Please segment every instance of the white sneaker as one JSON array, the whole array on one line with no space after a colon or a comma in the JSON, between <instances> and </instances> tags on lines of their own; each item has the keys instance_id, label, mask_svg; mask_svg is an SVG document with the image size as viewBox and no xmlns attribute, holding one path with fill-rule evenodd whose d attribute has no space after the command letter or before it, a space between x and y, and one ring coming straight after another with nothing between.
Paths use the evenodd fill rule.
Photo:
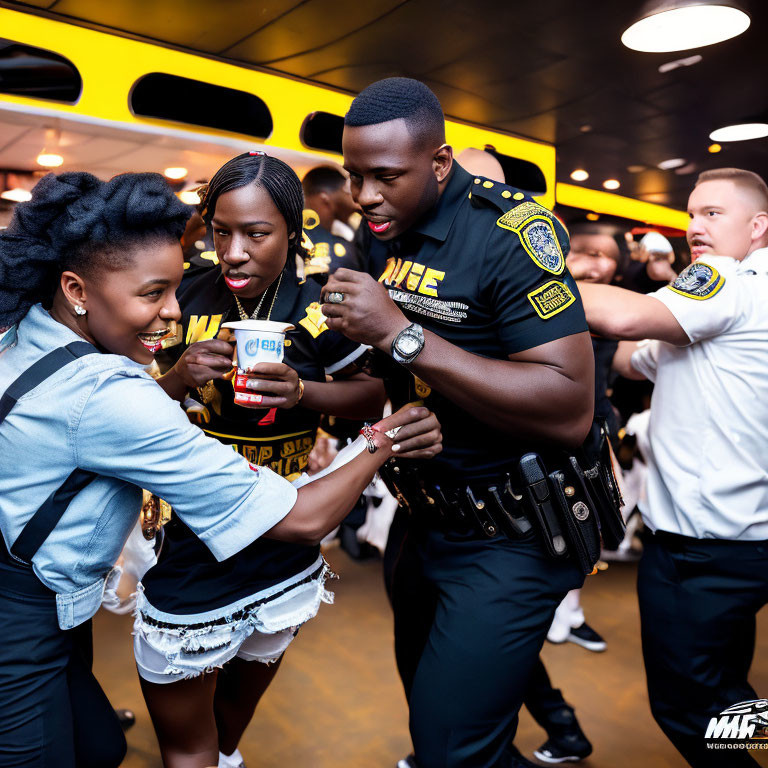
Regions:
<instances>
[{"instance_id":1,"label":"white sneaker","mask_svg":"<svg viewBox=\"0 0 768 768\"><path fill-rule=\"evenodd\" d=\"M219 752L218 768L246 768L242 755L239 751L239 749L235 749L235 751L229 756L222 754L224 753Z\"/></svg>"}]
</instances>

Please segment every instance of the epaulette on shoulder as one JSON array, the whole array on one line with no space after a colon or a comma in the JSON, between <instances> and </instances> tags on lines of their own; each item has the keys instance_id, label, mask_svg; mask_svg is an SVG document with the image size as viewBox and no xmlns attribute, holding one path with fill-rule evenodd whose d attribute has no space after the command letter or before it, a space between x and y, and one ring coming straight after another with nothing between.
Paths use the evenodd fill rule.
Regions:
<instances>
[{"instance_id":1,"label":"epaulette on shoulder","mask_svg":"<svg viewBox=\"0 0 768 768\"><path fill-rule=\"evenodd\" d=\"M507 211L521 204L527 199L532 202L530 196L519 190L502 183L488 179L484 177L475 176L470 191L470 197L475 207L486 207L491 206L501 211Z\"/></svg>"},{"instance_id":2,"label":"epaulette on shoulder","mask_svg":"<svg viewBox=\"0 0 768 768\"><path fill-rule=\"evenodd\" d=\"M474 206L495 209L497 217L495 224L499 228L513 232L518 236L521 244L530 257L541 269L558 276L563 273L565 266L565 259L558 235L558 227L564 236L564 229L552 212L538 203L524 192L500 183L476 176L469 194Z\"/></svg>"}]
</instances>

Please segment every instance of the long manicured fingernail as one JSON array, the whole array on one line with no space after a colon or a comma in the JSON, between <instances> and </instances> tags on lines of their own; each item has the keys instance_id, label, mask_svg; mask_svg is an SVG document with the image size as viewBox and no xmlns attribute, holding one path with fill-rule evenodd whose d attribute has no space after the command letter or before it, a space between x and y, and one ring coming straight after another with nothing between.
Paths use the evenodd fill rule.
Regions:
<instances>
[{"instance_id":1,"label":"long manicured fingernail","mask_svg":"<svg viewBox=\"0 0 768 768\"><path fill-rule=\"evenodd\" d=\"M257 390L261 388L261 381L253 379L246 380L246 389L253 390Z\"/></svg>"},{"instance_id":2,"label":"long manicured fingernail","mask_svg":"<svg viewBox=\"0 0 768 768\"><path fill-rule=\"evenodd\" d=\"M397 444L392 447L393 452L397 452L400 451L401 447L401 445L399 444Z\"/></svg>"}]
</instances>

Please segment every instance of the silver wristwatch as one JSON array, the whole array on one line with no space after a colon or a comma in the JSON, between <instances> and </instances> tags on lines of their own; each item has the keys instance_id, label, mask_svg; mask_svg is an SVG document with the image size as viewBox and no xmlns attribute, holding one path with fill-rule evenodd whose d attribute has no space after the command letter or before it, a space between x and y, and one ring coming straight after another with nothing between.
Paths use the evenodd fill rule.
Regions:
<instances>
[{"instance_id":1,"label":"silver wristwatch","mask_svg":"<svg viewBox=\"0 0 768 768\"><path fill-rule=\"evenodd\" d=\"M391 351L393 359L398 363L406 365L412 363L423 349L425 342L422 327L418 324L414 323L401 331L394 339L392 343Z\"/></svg>"}]
</instances>

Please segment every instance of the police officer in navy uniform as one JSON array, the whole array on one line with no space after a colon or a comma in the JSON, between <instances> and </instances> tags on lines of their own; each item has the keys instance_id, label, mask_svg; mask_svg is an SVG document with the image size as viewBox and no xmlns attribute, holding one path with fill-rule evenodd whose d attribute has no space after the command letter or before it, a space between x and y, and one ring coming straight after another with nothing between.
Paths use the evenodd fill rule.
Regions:
<instances>
[{"instance_id":1,"label":"police officer in navy uniform","mask_svg":"<svg viewBox=\"0 0 768 768\"><path fill-rule=\"evenodd\" d=\"M421 400L439 414L443 433L443 454L411 471L398 464L388 471L389 481L410 515L392 586L397 664L409 699L411 734L419 767L520 765L511 745L523 696L555 609L566 592L582 585L585 570L574 557L563 557L563 535L552 518L545 473L557 470L564 454L580 446L592 424L594 363L580 299L565 267L566 233L553 215L520 190L466 173L453 159L452 148L445 144L444 118L437 98L423 83L405 78L392 78L372 84L355 99L345 119L343 148L353 196L374 239L371 261L386 264L378 281L365 274L340 269L328 279L322 308L331 328L375 348L393 406Z\"/></svg>"},{"instance_id":2,"label":"police officer in navy uniform","mask_svg":"<svg viewBox=\"0 0 768 768\"><path fill-rule=\"evenodd\" d=\"M638 576L643 651L652 713L662 729L693 768L757 766L747 747L746 731L723 738L725 723L760 709L755 700L760 697L747 680L755 644L755 613L768 602L768 396L768 315L768 187L758 175L739 169L714 169L701 174L689 199L688 241L694 261L672 284L646 296L610 286L581 285L589 327L622 340L613 362L622 375L655 381L650 416L647 501L641 505L644 522L652 534L646 540ZM631 342L637 339L653 339L640 345ZM736 719L737 732L744 721Z\"/></svg>"},{"instance_id":3,"label":"police officer in navy uniform","mask_svg":"<svg viewBox=\"0 0 768 768\"><path fill-rule=\"evenodd\" d=\"M358 270L362 267L356 246L335 231L339 222L344 226L356 208L347 189L347 180L339 170L326 166L320 166L309 171L302 180L305 199L305 205L303 227L312 244L309 259L305 265L305 275L313 275L321 282L325 281L326 275L331 274L341 267ZM349 230L351 237L353 232Z\"/></svg>"}]
</instances>

